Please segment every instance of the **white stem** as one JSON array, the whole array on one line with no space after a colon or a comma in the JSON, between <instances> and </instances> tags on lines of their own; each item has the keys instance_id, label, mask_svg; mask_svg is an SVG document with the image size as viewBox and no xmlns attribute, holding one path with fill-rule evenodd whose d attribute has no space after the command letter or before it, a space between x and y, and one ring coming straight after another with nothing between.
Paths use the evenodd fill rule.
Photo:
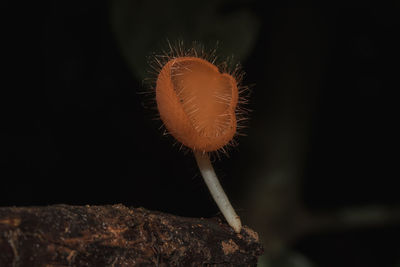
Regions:
<instances>
[{"instance_id":1,"label":"white stem","mask_svg":"<svg viewBox=\"0 0 400 267\"><path fill-rule=\"evenodd\" d=\"M230 203L228 198L220 184L214 170L207 153L203 153L198 151L194 151L194 153L196 160L205 182L207 185L209 190L217 205L221 211L228 223L234 230L236 233L240 233L242 225L239 217L234 210Z\"/></svg>"}]
</instances>

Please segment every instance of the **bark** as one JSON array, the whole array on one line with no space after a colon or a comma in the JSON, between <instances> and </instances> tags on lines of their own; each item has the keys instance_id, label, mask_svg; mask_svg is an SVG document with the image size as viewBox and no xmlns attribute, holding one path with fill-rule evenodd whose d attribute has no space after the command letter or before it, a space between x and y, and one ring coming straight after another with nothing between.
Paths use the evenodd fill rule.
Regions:
<instances>
[{"instance_id":1,"label":"bark","mask_svg":"<svg viewBox=\"0 0 400 267\"><path fill-rule=\"evenodd\" d=\"M111 206L78 206L58 205L43 207L6 207L0 208L0 266L143 266L256 266L257 257L261 255L263 250L256 233L247 227L243 228L240 234L235 234L232 228L219 219L187 218L146 210L142 208L129 208L119 204Z\"/></svg>"}]
</instances>

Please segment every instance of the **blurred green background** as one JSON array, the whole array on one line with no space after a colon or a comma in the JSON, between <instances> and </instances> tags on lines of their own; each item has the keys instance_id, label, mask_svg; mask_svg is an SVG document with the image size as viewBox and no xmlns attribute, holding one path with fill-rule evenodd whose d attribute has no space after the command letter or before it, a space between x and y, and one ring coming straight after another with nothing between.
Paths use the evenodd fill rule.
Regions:
<instances>
[{"instance_id":1,"label":"blurred green background","mask_svg":"<svg viewBox=\"0 0 400 267\"><path fill-rule=\"evenodd\" d=\"M373 266L398 267L400 260L400 197L397 182L399 176L397 151L398 133L397 99L394 95L399 88L399 7L346 9L340 8L323 8L277 7L270 2L256 1L144 1L112 0L93 3L82 1L51 1L45 4L40 27L33 30L34 35L40 36L40 56L43 63L36 66L41 74L38 85L14 87L6 115L3 140L1 177L5 178L0 196L0 205L95 204L112 204L117 203L167 212L182 216L209 217L220 215L201 178L193 157L172 146L173 140L162 135L154 110L140 92L148 90L145 80L150 78L148 60L167 46L167 39L173 43L179 40L188 46L195 40L212 51L218 42L217 54L220 58L231 57L241 64L246 74L243 83L252 86L249 107L252 111L244 137L239 137L239 146L230 151L229 156L214 162L217 174L244 223L259 232L266 252L260 260L259 266L287 267ZM11 25L6 33L13 37L8 55L9 71L21 79L31 71L15 60L12 43L27 39L21 30L31 22L21 17L17 25Z\"/></svg>"}]
</instances>

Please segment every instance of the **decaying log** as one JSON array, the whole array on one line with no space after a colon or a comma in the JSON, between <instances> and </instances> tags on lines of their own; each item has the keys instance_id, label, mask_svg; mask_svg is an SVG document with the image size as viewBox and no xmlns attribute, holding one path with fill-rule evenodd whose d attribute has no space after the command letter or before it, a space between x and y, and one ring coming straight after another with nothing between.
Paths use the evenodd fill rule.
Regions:
<instances>
[{"instance_id":1,"label":"decaying log","mask_svg":"<svg viewBox=\"0 0 400 267\"><path fill-rule=\"evenodd\" d=\"M257 234L249 228L244 227L240 234L236 234L226 223L219 219L186 218L158 212L149 211L142 208L129 208L119 204L106 206L78 206L58 205L43 207L0 207L0 266L133 266L256 266L257 257L262 254L262 247L259 242Z\"/></svg>"}]
</instances>

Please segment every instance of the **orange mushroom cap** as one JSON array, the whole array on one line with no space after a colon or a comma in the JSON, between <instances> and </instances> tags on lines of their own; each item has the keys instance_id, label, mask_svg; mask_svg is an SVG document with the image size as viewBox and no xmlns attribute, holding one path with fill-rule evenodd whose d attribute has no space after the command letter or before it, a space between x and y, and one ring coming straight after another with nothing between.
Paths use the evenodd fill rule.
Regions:
<instances>
[{"instance_id":1,"label":"orange mushroom cap","mask_svg":"<svg viewBox=\"0 0 400 267\"><path fill-rule=\"evenodd\" d=\"M203 59L195 57L179 57L170 60L163 66L158 76L156 84L156 96L157 106L162 120L169 133L184 145L196 151L201 151L208 152L218 150L230 142L235 135L237 126L235 111L238 101L238 89L236 80L229 73L221 73L217 67L209 62Z\"/></svg>"}]
</instances>

